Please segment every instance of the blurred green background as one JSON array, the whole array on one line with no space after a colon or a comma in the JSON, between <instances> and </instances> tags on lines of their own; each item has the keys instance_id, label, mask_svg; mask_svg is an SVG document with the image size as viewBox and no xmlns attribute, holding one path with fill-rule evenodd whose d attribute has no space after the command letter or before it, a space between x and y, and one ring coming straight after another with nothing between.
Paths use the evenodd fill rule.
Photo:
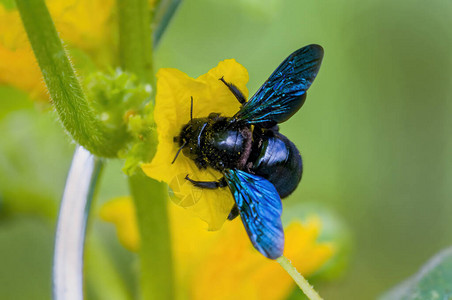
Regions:
<instances>
[{"instance_id":1,"label":"blurred green background","mask_svg":"<svg viewBox=\"0 0 452 300\"><path fill-rule=\"evenodd\" d=\"M372 299L412 274L430 257L441 249L452 244L452 227L450 223L452 212L452 40L452 2L444 0L320 1L233 0L229 1L199 0L185 0L156 52L156 67L175 67L194 77L203 74L223 59L234 58L248 69L250 76L249 89L252 94L289 53L307 44L318 43L325 48L325 58L320 72L301 111L281 126L281 131L298 146L304 158L305 170L301 186L285 203L287 209L296 202L317 202L328 206L340 216L349 227L353 238L353 250L349 267L340 279L316 286L324 299ZM46 299L50 297L50 282L54 221L74 147L64 134L52 112L40 113L23 93L8 87L0 87L0 282L2 299ZM105 170L99 197L101 201L126 192L124 178L119 172L122 162L114 161Z\"/></svg>"}]
</instances>

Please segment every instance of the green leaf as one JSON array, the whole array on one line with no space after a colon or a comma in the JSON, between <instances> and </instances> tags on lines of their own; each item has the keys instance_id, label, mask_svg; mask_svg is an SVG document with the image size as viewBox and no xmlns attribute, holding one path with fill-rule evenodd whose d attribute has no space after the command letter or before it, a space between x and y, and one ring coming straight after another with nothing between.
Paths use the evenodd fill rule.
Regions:
<instances>
[{"instance_id":1,"label":"green leaf","mask_svg":"<svg viewBox=\"0 0 452 300\"><path fill-rule=\"evenodd\" d=\"M452 248L449 248L442 251L429 260L420 270L418 273L408 279L392 289L380 298L382 300L438 300L452 299Z\"/></svg>"}]
</instances>

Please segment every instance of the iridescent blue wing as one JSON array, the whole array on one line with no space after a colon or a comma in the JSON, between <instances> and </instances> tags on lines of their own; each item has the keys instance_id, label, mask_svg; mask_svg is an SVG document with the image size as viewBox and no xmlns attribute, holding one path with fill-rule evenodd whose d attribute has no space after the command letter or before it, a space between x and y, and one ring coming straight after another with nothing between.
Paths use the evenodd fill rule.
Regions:
<instances>
[{"instance_id":1,"label":"iridescent blue wing","mask_svg":"<svg viewBox=\"0 0 452 300\"><path fill-rule=\"evenodd\" d=\"M238 208L242 221L250 239L255 248L265 256L271 259L275 259L279 257L283 254L284 242L284 234L281 219L282 207L281 200L276 189L271 182L261 177L238 170L225 170L225 177L228 185L232 193Z\"/></svg>"},{"instance_id":2,"label":"iridescent blue wing","mask_svg":"<svg viewBox=\"0 0 452 300\"><path fill-rule=\"evenodd\" d=\"M250 100L246 102L234 117L237 120L266 127L267 123L270 127L277 123L281 123L287 120L300 109L306 99L306 92L314 80L319 70L323 56L323 49L321 46L312 44L304 47L296 51L286 58Z\"/></svg>"}]
</instances>

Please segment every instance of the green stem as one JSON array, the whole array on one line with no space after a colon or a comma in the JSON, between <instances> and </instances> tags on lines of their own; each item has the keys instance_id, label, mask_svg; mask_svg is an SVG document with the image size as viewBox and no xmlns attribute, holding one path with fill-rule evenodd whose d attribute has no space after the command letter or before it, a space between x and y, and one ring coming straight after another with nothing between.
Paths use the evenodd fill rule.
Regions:
<instances>
[{"instance_id":1,"label":"green stem","mask_svg":"<svg viewBox=\"0 0 452 300\"><path fill-rule=\"evenodd\" d=\"M167 190L165 185L149 178L140 171L129 178L129 184L136 208L138 224L141 238L140 251L140 271L141 295L143 299L173 299L173 279L171 246L167 206ZM124 70L135 73L142 82L149 84L155 89L155 80L153 70L151 15L148 5L148 0L118 0L120 53L121 63ZM157 145L156 137L152 144Z\"/></svg>"},{"instance_id":2,"label":"green stem","mask_svg":"<svg viewBox=\"0 0 452 300\"><path fill-rule=\"evenodd\" d=\"M169 232L166 197L167 197L167 190L164 185L153 180L140 171L129 178L129 184L136 207L138 223L141 237L139 250L141 271L141 291L143 299L174 299L173 290L172 259L170 244L170 232Z\"/></svg>"},{"instance_id":3,"label":"green stem","mask_svg":"<svg viewBox=\"0 0 452 300\"><path fill-rule=\"evenodd\" d=\"M145 83L149 83L154 86L152 47L151 16L149 8L148 1L142 0L118 0L119 28L120 54L121 65L124 70L134 73Z\"/></svg>"},{"instance_id":4,"label":"green stem","mask_svg":"<svg viewBox=\"0 0 452 300\"><path fill-rule=\"evenodd\" d=\"M56 30L44 0L15 0L30 42L35 55L42 72L47 88L57 111L61 121L66 129L72 136L74 140L92 153L99 156L114 157L119 149L119 145L114 146L110 144L106 129L96 117L88 103L72 66Z\"/></svg>"},{"instance_id":5,"label":"green stem","mask_svg":"<svg viewBox=\"0 0 452 300\"><path fill-rule=\"evenodd\" d=\"M304 293L310 300L322 300L322 299L312 286L309 283L296 269L291 263L289 259L288 259L284 256L282 256L277 259L276 260L293 279L300 288Z\"/></svg>"}]
</instances>

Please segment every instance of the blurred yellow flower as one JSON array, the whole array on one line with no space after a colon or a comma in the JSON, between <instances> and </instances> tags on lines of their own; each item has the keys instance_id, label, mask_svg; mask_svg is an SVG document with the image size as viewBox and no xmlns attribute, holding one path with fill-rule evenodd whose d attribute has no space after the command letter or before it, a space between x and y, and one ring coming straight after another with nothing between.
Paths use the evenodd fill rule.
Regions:
<instances>
[{"instance_id":1,"label":"blurred yellow flower","mask_svg":"<svg viewBox=\"0 0 452 300\"><path fill-rule=\"evenodd\" d=\"M108 62L113 57L112 48L113 40L111 32L114 24L112 17L113 0L69 0L65 1L55 0L46 1L48 8L62 39L70 46L80 49L92 57L94 61L101 61ZM48 96L41 73L28 40L17 9L7 9L0 3L0 83L16 87L30 93L33 98L47 100Z\"/></svg>"},{"instance_id":2,"label":"blurred yellow flower","mask_svg":"<svg viewBox=\"0 0 452 300\"><path fill-rule=\"evenodd\" d=\"M229 59L221 62L207 73L195 79L176 69L160 69L157 75L158 80L157 85L156 103L154 113L158 136L158 146L156 154L151 162L141 166L143 170L149 177L168 183L170 187L179 200L177 204L190 210L209 224L209 230L217 230L222 226L234 204L232 196L227 188L216 190L200 190L194 187L183 178L188 174L193 180L210 181L217 180L223 176L212 168L205 170L199 170L192 160L180 154L175 162L171 164L180 146L174 142L174 137L178 136L183 126L190 121L190 97L194 99L193 118L207 117L211 112L216 112L228 117L232 116L240 109L240 104L230 91L219 79L223 76L226 81L234 84L248 97L248 91L245 85L248 81L248 71L233 59Z\"/></svg>"},{"instance_id":3,"label":"blurred yellow flower","mask_svg":"<svg viewBox=\"0 0 452 300\"><path fill-rule=\"evenodd\" d=\"M284 299L290 294L295 285L292 279L280 266L277 262L267 259L254 249L239 219L227 223L221 231L213 232L206 231L205 224L201 220L186 213L182 208L170 203L169 210L174 259L179 298L200 299ZM321 243L317 241L319 235L321 231L321 220L317 217L313 216L305 222L296 221L291 223L285 230L286 244L284 255L291 259L293 264L304 276L308 276L316 272L334 255L336 250L332 243ZM100 215L103 220L114 223L117 229L119 240L127 248L136 252L139 247L139 236L135 216L134 204L129 197L121 197L106 203L101 209Z\"/></svg>"}]
</instances>

